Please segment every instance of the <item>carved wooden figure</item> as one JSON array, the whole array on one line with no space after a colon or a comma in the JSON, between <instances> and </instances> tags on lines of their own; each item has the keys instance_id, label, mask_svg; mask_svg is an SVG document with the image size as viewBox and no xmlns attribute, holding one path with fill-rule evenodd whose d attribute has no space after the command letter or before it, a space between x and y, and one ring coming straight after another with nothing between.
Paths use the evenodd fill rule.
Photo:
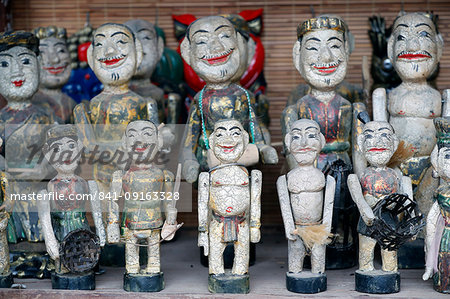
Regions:
<instances>
[{"instance_id":1,"label":"carved wooden figure","mask_svg":"<svg viewBox=\"0 0 450 299\"><path fill-rule=\"evenodd\" d=\"M352 197L356 204L361 216L358 224L359 242L359 268L356 272L355 278L357 291L368 293L392 293L400 291L400 275L398 271L397 256L397 250L381 249L382 263L382 271L375 269L373 263L375 246L377 242L369 232L374 224L375 217L374 210L384 198L395 193L406 194L412 199L412 189L411 180L386 166L397 148L399 142L391 125L386 122L372 121L366 123L363 128L362 134L358 135L357 140L358 146L370 165L364 171L359 178L356 174L351 174L348 178L348 184ZM390 219L381 219L385 221L395 221Z\"/></svg>"},{"instance_id":2,"label":"carved wooden figure","mask_svg":"<svg viewBox=\"0 0 450 299\"><path fill-rule=\"evenodd\" d=\"M436 132L432 120L442 115L447 115L447 101L450 90L445 90L442 97L439 91L430 86L427 82L427 78L435 71L442 54L443 41L434 24L429 14L421 13L409 13L398 17L394 22L393 31L387 45L388 56L401 79L402 83L387 94L384 88L377 88L373 93L373 118L377 121L388 121L393 127L400 141L404 141L406 145L413 153L413 157L406 157L399 166L403 173L411 178L413 184L418 187L414 194L422 212L426 214L431 206L433 194L438 185L438 180L432 178L431 173L430 155L436 143Z\"/></svg>"},{"instance_id":3,"label":"carved wooden figure","mask_svg":"<svg viewBox=\"0 0 450 299\"><path fill-rule=\"evenodd\" d=\"M246 124L245 129L250 133L252 142L257 146L263 162L269 164L274 164L278 162L278 157L275 149L265 143L262 130L255 116L254 103L254 96L244 88L234 83L235 76L242 68L241 60L245 55L245 45L242 35L238 32L230 21L223 17L217 16L199 18L188 27L186 37L181 44L181 53L183 58L207 84L196 96L190 112L184 139L182 144L183 176L189 183L197 180L199 170L207 170L207 151L210 147L207 137L212 131L216 122L222 119L236 119Z\"/></svg>"},{"instance_id":4,"label":"carved wooden figure","mask_svg":"<svg viewBox=\"0 0 450 299\"><path fill-rule=\"evenodd\" d=\"M14 181L9 180L11 193L18 194L28 194L33 192L37 193L41 189L35 185L47 175L48 169L42 163L38 163L39 154L36 154L42 146L41 135L45 125L53 122L52 115L48 115L44 108L31 104L31 99L38 89L39 79L39 66L37 58L39 51L39 41L32 33L21 31L0 34L0 94L7 100L8 104L0 110L0 117L1 137L3 141L2 153L6 157L8 173L14 176ZM12 217L14 221L15 235L12 239L23 238L32 242L42 241L43 239L39 229L37 213L32 211L36 206L34 201L23 201L14 205ZM33 147L36 151L33 155Z\"/></svg>"},{"instance_id":5,"label":"carved wooden figure","mask_svg":"<svg viewBox=\"0 0 450 299\"><path fill-rule=\"evenodd\" d=\"M80 161L83 148L77 128L73 125L56 125L48 130L43 150L45 157L57 172L56 176L48 182L47 189L40 192L43 198L39 205L39 215L47 251L51 258L55 260L55 271L52 275L52 289L95 289L95 276L92 270L98 261L101 246L105 245L105 230L102 220L102 214L97 185L95 181L86 181L75 173ZM98 237L92 238L92 233L86 215L88 209L86 201L80 198L88 198ZM66 255L67 249L63 246L70 247L70 254ZM91 235L91 239L85 237Z\"/></svg>"},{"instance_id":6,"label":"carved wooden figure","mask_svg":"<svg viewBox=\"0 0 450 299\"><path fill-rule=\"evenodd\" d=\"M326 245L329 241L332 218L335 187L335 179L328 175L326 181L324 174L313 165L326 142L318 124L314 120L302 119L293 123L290 131L285 137L285 142L298 165L277 180L277 187L288 246L288 271L286 275L286 284L289 291L300 293L314 293L325 291L327 286L325 271L325 257ZM311 272L302 271L304 258L307 254L311 255Z\"/></svg>"},{"instance_id":7,"label":"carved wooden figure","mask_svg":"<svg viewBox=\"0 0 450 299\"><path fill-rule=\"evenodd\" d=\"M155 100L158 106L159 120L171 124L177 123L180 111L177 111L178 103L181 100L179 95L173 94L169 95L170 100L172 96L177 103L167 105L163 90L155 85L151 83L150 79L157 65L160 60L164 50L164 41L157 33L154 25L147 21L138 19L134 20L126 21L125 25L129 27L142 44L143 56L142 61L138 67L130 83L130 89L147 99L148 98ZM167 107L167 117L165 110Z\"/></svg>"},{"instance_id":8,"label":"carved wooden figure","mask_svg":"<svg viewBox=\"0 0 450 299\"><path fill-rule=\"evenodd\" d=\"M154 292L161 291L164 287L164 279L160 267L160 241L172 239L177 228L176 216L177 212L174 203L177 196L173 191L174 175L169 171L158 168L153 162L156 155L163 147L163 137L155 124L149 121L140 120L131 122L127 127L123 139L123 147L128 153L131 163L123 174L121 170L114 172L111 188L112 197L124 196L125 200L122 227L122 237L125 244L125 250L126 272L124 276L124 290L135 292ZM108 218L108 243L115 243L119 241L119 212L117 203L113 202L114 207ZM140 270L139 255L139 240L145 240L147 248L147 263L145 269ZM140 194L138 199L132 194Z\"/></svg>"},{"instance_id":9,"label":"carved wooden figure","mask_svg":"<svg viewBox=\"0 0 450 299\"><path fill-rule=\"evenodd\" d=\"M119 146L126 126L131 120L148 119L159 125L157 103L153 100L145 99L139 95L129 90L129 83L137 68L140 64L143 56L141 43L135 36L131 29L121 24L107 23L96 29L93 35L93 42L87 53L88 63L104 86L104 90L90 101L89 114L82 103L77 105L74 111L75 121L83 126L83 143L91 150L97 145L99 151L109 152L111 157ZM100 183L100 189L105 192L108 188L112 173L118 168L114 163L104 164L94 164L94 172L96 180Z\"/></svg>"},{"instance_id":10,"label":"carved wooden figure","mask_svg":"<svg viewBox=\"0 0 450 299\"><path fill-rule=\"evenodd\" d=\"M426 240L426 270L423 276L424 281L432 277L434 288L438 292L450 294L450 117L438 118L434 120L438 138L437 143L431 155L431 160L436 176L440 177L441 179L439 188L435 191L434 202L427 217Z\"/></svg>"},{"instance_id":11,"label":"carved wooden figure","mask_svg":"<svg viewBox=\"0 0 450 299\"><path fill-rule=\"evenodd\" d=\"M40 86L39 91L33 96L33 103L40 104L49 105L56 117L56 120L60 123L73 123L73 112L76 102L70 97L61 91L62 86L68 82L72 71L70 54L67 47L66 41L67 37L65 28L53 26L41 27L34 29L34 33L40 41L39 48L40 53L39 57L40 63Z\"/></svg>"},{"instance_id":12,"label":"carved wooden figure","mask_svg":"<svg viewBox=\"0 0 450 299\"><path fill-rule=\"evenodd\" d=\"M248 276L250 242L257 243L260 239L260 200L262 184L262 175L260 170L252 170L250 176L248 170L237 162L247 148L249 136L238 120L225 120L216 122L214 130L209 137L211 148L215 157L221 162L208 172L202 172L199 177L199 191L198 206L199 230L198 245L204 248L205 255L209 257L209 280L208 287L210 292L217 293L249 293L249 274ZM229 243L234 244L235 252L233 267L231 272L225 272L223 256L225 248Z\"/></svg>"}]
</instances>

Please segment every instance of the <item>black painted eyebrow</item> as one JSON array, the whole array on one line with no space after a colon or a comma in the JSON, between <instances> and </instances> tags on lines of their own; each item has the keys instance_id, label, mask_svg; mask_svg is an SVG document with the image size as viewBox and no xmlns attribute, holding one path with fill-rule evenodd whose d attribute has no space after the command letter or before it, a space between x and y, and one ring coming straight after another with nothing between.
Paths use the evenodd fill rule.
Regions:
<instances>
[{"instance_id":1,"label":"black painted eyebrow","mask_svg":"<svg viewBox=\"0 0 450 299\"><path fill-rule=\"evenodd\" d=\"M129 128L128 131L132 131L137 132L137 130L132 128Z\"/></svg>"},{"instance_id":2,"label":"black painted eyebrow","mask_svg":"<svg viewBox=\"0 0 450 299\"><path fill-rule=\"evenodd\" d=\"M18 56L28 55L33 56L32 54L28 53L24 53L26 52L18 54Z\"/></svg>"},{"instance_id":3,"label":"black painted eyebrow","mask_svg":"<svg viewBox=\"0 0 450 299\"><path fill-rule=\"evenodd\" d=\"M0 56L4 56L13 57L12 55L5 53L0 53Z\"/></svg>"},{"instance_id":4,"label":"black painted eyebrow","mask_svg":"<svg viewBox=\"0 0 450 299\"><path fill-rule=\"evenodd\" d=\"M337 37L330 37L328 40L328 41L337 40L341 42L343 41Z\"/></svg>"},{"instance_id":5,"label":"black painted eyebrow","mask_svg":"<svg viewBox=\"0 0 450 299\"><path fill-rule=\"evenodd\" d=\"M152 33L153 33L155 32L147 28L143 28L141 29L140 29L137 31L138 33L144 31L148 31Z\"/></svg>"},{"instance_id":6,"label":"black painted eyebrow","mask_svg":"<svg viewBox=\"0 0 450 299\"><path fill-rule=\"evenodd\" d=\"M424 23L420 23L418 24L414 27L425 26L426 26L430 28L431 29L432 29L431 26L427 25L429 24Z\"/></svg>"},{"instance_id":7,"label":"black painted eyebrow","mask_svg":"<svg viewBox=\"0 0 450 299\"><path fill-rule=\"evenodd\" d=\"M387 127L382 127L377 130L379 131L383 130L387 130L391 131L391 129Z\"/></svg>"},{"instance_id":8,"label":"black painted eyebrow","mask_svg":"<svg viewBox=\"0 0 450 299\"><path fill-rule=\"evenodd\" d=\"M121 31L119 31L114 33L110 36L112 37L116 35L117 35L121 34L127 36L129 38L130 38L129 35L128 35L125 33Z\"/></svg>"},{"instance_id":9,"label":"black painted eyebrow","mask_svg":"<svg viewBox=\"0 0 450 299\"><path fill-rule=\"evenodd\" d=\"M404 27L409 28L409 26L405 24L401 24L403 23L399 24L398 24L395 29L396 29L401 26Z\"/></svg>"},{"instance_id":10,"label":"black painted eyebrow","mask_svg":"<svg viewBox=\"0 0 450 299\"><path fill-rule=\"evenodd\" d=\"M153 130L153 128L151 127L145 127L141 130L147 130L148 129Z\"/></svg>"},{"instance_id":11,"label":"black painted eyebrow","mask_svg":"<svg viewBox=\"0 0 450 299\"><path fill-rule=\"evenodd\" d=\"M192 38L196 33L209 33L209 31L201 29L198 30L192 34Z\"/></svg>"},{"instance_id":12,"label":"black painted eyebrow","mask_svg":"<svg viewBox=\"0 0 450 299\"><path fill-rule=\"evenodd\" d=\"M308 41L312 40L320 42L321 40L315 37L312 37L308 39L306 40Z\"/></svg>"},{"instance_id":13,"label":"black painted eyebrow","mask_svg":"<svg viewBox=\"0 0 450 299\"><path fill-rule=\"evenodd\" d=\"M308 127L304 130L313 129L318 130L318 128L314 126L310 126Z\"/></svg>"},{"instance_id":14,"label":"black painted eyebrow","mask_svg":"<svg viewBox=\"0 0 450 299\"><path fill-rule=\"evenodd\" d=\"M238 129L237 130L241 131L241 128L237 126L232 126L234 127L230 128L230 132L232 130Z\"/></svg>"},{"instance_id":15,"label":"black painted eyebrow","mask_svg":"<svg viewBox=\"0 0 450 299\"><path fill-rule=\"evenodd\" d=\"M97 37L99 36L100 37L107 37L103 34L99 33L94 36Z\"/></svg>"},{"instance_id":16,"label":"black painted eyebrow","mask_svg":"<svg viewBox=\"0 0 450 299\"><path fill-rule=\"evenodd\" d=\"M230 28L230 26L228 25L221 25L217 27L214 31L216 31L222 28L226 27Z\"/></svg>"},{"instance_id":17,"label":"black painted eyebrow","mask_svg":"<svg viewBox=\"0 0 450 299\"><path fill-rule=\"evenodd\" d=\"M217 130L221 129L222 130L226 130L226 128L224 127L218 127Z\"/></svg>"},{"instance_id":18,"label":"black painted eyebrow","mask_svg":"<svg viewBox=\"0 0 450 299\"><path fill-rule=\"evenodd\" d=\"M62 144L56 141L52 143L50 147L51 148L56 147L54 146L59 146Z\"/></svg>"},{"instance_id":19,"label":"black painted eyebrow","mask_svg":"<svg viewBox=\"0 0 450 299\"><path fill-rule=\"evenodd\" d=\"M54 46L60 45L64 46L65 44L62 42L58 42L54 44L56 45Z\"/></svg>"},{"instance_id":20,"label":"black painted eyebrow","mask_svg":"<svg viewBox=\"0 0 450 299\"><path fill-rule=\"evenodd\" d=\"M364 133L368 132L372 132L373 134L374 131L370 129L366 129L365 131L364 129Z\"/></svg>"}]
</instances>

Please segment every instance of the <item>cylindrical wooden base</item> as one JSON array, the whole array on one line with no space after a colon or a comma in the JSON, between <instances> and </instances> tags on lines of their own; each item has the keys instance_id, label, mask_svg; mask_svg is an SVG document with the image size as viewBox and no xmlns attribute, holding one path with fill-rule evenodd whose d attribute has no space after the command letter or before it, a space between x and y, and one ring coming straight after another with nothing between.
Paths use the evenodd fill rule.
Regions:
<instances>
[{"instance_id":1,"label":"cylindrical wooden base","mask_svg":"<svg viewBox=\"0 0 450 299\"><path fill-rule=\"evenodd\" d=\"M312 294L321 292L326 291L327 287L327 278L325 274L315 274L308 271L303 271L300 273L292 273L286 272L286 288L291 292L307 294Z\"/></svg>"},{"instance_id":2,"label":"cylindrical wooden base","mask_svg":"<svg viewBox=\"0 0 450 299\"><path fill-rule=\"evenodd\" d=\"M211 293L234 293L245 294L249 293L249 274L239 275L234 275L225 273L227 274L214 275L210 274L208 281L208 288Z\"/></svg>"},{"instance_id":3,"label":"cylindrical wooden base","mask_svg":"<svg viewBox=\"0 0 450 299\"><path fill-rule=\"evenodd\" d=\"M53 272L51 276L52 288L55 289L81 290L95 290L95 274L92 272L77 274L58 274Z\"/></svg>"},{"instance_id":4,"label":"cylindrical wooden base","mask_svg":"<svg viewBox=\"0 0 450 299\"><path fill-rule=\"evenodd\" d=\"M164 283L164 278L163 271L155 274L134 274L124 273L124 285L123 287L125 291L132 292L158 292L164 289L165 284Z\"/></svg>"},{"instance_id":5,"label":"cylindrical wooden base","mask_svg":"<svg viewBox=\"0 0 450 299\"><path fill-rule=\"evenodd\" d=\"M365 293L376 294L385 294L396 293L400 291L400 272L387 272L379 270L369 271L363 271L357 270L355 273L355 285L356 291Z\"/></svg>"}]
</instances>

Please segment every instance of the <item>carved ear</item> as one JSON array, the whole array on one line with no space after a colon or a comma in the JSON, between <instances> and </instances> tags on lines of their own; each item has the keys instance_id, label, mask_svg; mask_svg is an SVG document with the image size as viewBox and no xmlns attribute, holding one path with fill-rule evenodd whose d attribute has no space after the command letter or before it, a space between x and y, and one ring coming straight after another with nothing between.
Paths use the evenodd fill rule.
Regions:
<instances>
[{"instance_id":1,"label":"carved ear","mask_svg":"<svg viewBox=\"0 0 450 299\"><path fill-rule=\"evenodd\" d=\"M444 43L444 40L442 35L441 34L437 34L436 36L437 50L437 61L440 61L442 55L442 51Z\"/></svg>"},{"instance_id":2,"label":"carved ear","mask_svg":"<svg viewBox=\"0 0 450 299\"><path fill-rule=\"evenodd\" d=\"M248 132L244 130L243 133L244 148L245 150L248 146L249 142L249 136Z\"/></svg>"},{"instance_id":3,"label":"carved ear","mask_svg":"<svg viewBox=\"0 0 450 299\"><path fill-rule=\"evenodd\" d=\"M158 61L160 60L163 54L164 50L164 41L162 37L160 35L158 38L157 44L158 42L157 46L158 54Z\"/></svg>"},{"instance_id":4,"label":"carved ear","mask_svg":"<svg viewBox=\"0 0 450 299\"><path fill-rule=\"evenodd\" d=\"M93 71L94 69L94 64L93 66L94 61L93 52L93 44L91 43L87 50L87 60L88 64Z\"/></svg>"},{"instance_id":5,"label":"carved ear","mask_svg":"<svg viewBox=\"0 0 450 299\"><path fill-rule=\"evenodd\" d=\"M288 151L290 150L291 138L291 134L289 133L287 133L284 138L284 142L286 147Z\"/></svg>"},{"instance_id":6,"label":"carved ear","mask_svg":"<svg viewBox=\"0 0 450 299\"><path fill-rule=\"evenodd\" d=\"M360 152L363 153L364 153L364 136L363 134L359 134L357 137L357 144Z\"/></svg>"},{"instance_id":7,"label":"carved ear","mask_svg":"<svg viewBox=\"0 0 450 299\"><path fill-rule=\"evenodd\" d=\"M186 37L185 37L181 43L180 48L181 55L185 62L189 65L191 65L190 60L191 49L190 48L190 43Z\"/></svg>"},{"instance_id":8,"label":"carved ear","mask_svg":"<svg viewBox=\"0 0 450 299\"><path fill-rule=\"evenodd\" d=\"M320 134L321 145L321 149L326 145L326 141L324 136L320 131L319 136Z\"/></svg>"},{"instance_id":9,"label":"carved ear","mask_svg":"<svg viewBox=\"0 0 450 299\"><path fill-rule=\"evenodd\" d=\"M388 40L387 49L388 58L390 59L391 63L394 63L393 54L394 38L392 33Z\"/></svg>"},{"instance_id":10,"label":"carved ear","mask_svg":"<svg viewBox=\"0 0 450 299\"><path fill-rule=\"evenodd\" d=\"M398 135L393 134L394 149L394 153L397 149L399 144L399 140L397 136Z\"/></svg>"},{"instance_id":11,"label":"carved ear","mask_svg":"<svg viewBox=\"0 0 450 299\"><path fill-rule=\"evenodd\" d=\"M208 140L209 146L211 149L214 148L215 142L215 137L213 133L213 132L208 136ZM204 138L203 136L205 135L203 135L199 138Z\"/></svg>"},{"instance_id":12,"label":"carved ear","mask_svg":"<svg viewBox=\"0 0 450 299\"><path fill-rule=\"evenodd\" d=\"M141 64L143 57L143 50L141 42L136 38L135 40L136 58L136 68Z\"/></svg>"},{"instance_id":13,"label":"carved ear","mask_svg":"<svg viewBox=\"0 0 450 299\"><path fill-rule=\"evenodd\" d=\"M435 172L438 174L439 174L438 163L438 152L439 154L438 146L436 145L433 150L430 157L431 163L433 167Z\"/></svg>"},{"instance_id":14,"label":"carved ear","mask_svg":"<svg viewBox=\"0 0 450 299\"><path fill-rule=\"evenodd\" d=\"M299 73L301 73L300 62L300 51L301 45L300 41L297 41L294 45L292 54L293 56L293 60L295 68L297 69Z\"/></svg>"},{"instance_id":15,"label":"carved ear","mask_svg":"<svg viewBox=\"0 0 450 299\"><path fill-rule=\"evenodd\" d=\"M242 35L238 32L236 31L237 40L237 44L240 52L241 57L243 56L242 53L246 53L247 49L247 44L244 39ZM241 61L240 63L242 63ZM245 62L246 64L246 61Z\"/></svg>"}]
</instances>

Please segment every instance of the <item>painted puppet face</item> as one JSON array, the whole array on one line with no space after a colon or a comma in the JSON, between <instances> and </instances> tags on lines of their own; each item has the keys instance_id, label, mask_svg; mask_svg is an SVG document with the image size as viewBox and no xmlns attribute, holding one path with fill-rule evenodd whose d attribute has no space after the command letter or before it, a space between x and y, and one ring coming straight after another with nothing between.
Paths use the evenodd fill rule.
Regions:
<instances>
[{"instance_id":1,"label":"painted puppet face","mask_svg":"<svg viewBox=\"0 0 450 299\"><path fill-rule=\"evenodd\" d=\"M157 33L153 24L143 20L132 20L125 23L134 33L136 37L141 43L143 52L143 56L142 61L136 70L135 77L142 78L149 78L152 74L156 67L161 57L162 52L163 48L163 44L159 45L160 42L163 43L162 40L163 39L159 40Z\"/></svg>"},{"instance_id":2,"label":"painted puppet face","mask_svg":"<svg viewBox=\"0 0 450 299\"><path fill-rule=\"evenodd\" d=\"M240 65L241 55L240 51L244 44L242 36L236 32L231 22L222 17L210 17L202 18L193 23L189 31L189 40L182 41L189 44L186 50L182 46L182 54L185 59L199 76L208 83L221 83L229 81L235 75L238 70Z\"/></svg>"},{"instance_id":3,"label":"painted puppet face","mask_svg":"<svg viewBox=\"0 0 450 299\"><path fill-rule=\"evenodd\" d=\"M67 174L74 173L78 165L79 161L81 157L82 144L70 137L63 137L59 139L48 144L48 150L45 155L50 164L53 166L58 173L65 173Z\"/></svg>"},{"instance_id":4,"label":"painted puppet face","mask_svg":"<svg viewBox=\"0 0 450 299\"><path fill-rule=\"evenodd\" d=\"M154 158L158 150L158 136L157 127L152 123L148 121L134 121L127 126L126 133L125 141L126 147L132 159L142 161L152 161Z\"/></svg>"},{"instance_id":5,"label":"painted puppet face","mask_svg":"<svg viewBox=\"0 0 450 299\"><path fill-rule=\"evenodd\" d=\"M298 163L300 165L312 165L318 156L325 143L324 136L321 134L319 125L315 121L304 119L302 119L295 122L292 127L290 133L286 135L285 140L290 152Z\"/></svg>"},{"instance_id":6,"label":"painted puppet face","mask_svg":"<svg viewBox=\"0 0 450 299\"><path fill-rule=\"evenodd\" d=\"M396 150L398 145L398 140L390 124L386 122L371 121L365 125L362 134L358 138L358 145L364 154L366 159L371 165L379 167L387 165L392 156Z\"/></svg>"},{"instance_id":7,"label":"painted puppet face","mask_svg":"<svg viewBox=\"0 0 450 299\"><path fill-rule=\"evenodd\" d=\"M418 14L408 14L397 19L394 24L394 29L388 44L388 53L389 57L393 63L396 70L403 81L409 81L417 79L426 78L434 71L440 58L442 49L442 45L437 34L432 20L425 16Z\"/></svg>"},{"instance_id":8,"label":"painted puppet face","mask_svg":"<svg viewBox=\"0 0 450 299\"><path fill-rule=\"evenodd\" d=\"M92 55L90 60L88 54L89 64L94 71L96 75L103 84L116 86L121 85L129 81L134 74L138 61L136 46L131 32L126 27L115 24L109 24L99 27L94 33L94 38L92 46Z\"/></svg>"},{"instance_id":9,"label":"painted puppet face","mask_svg":"<svg viewBox=\"0 0 450 299\"><path fill-rule=\"evenodd\" d=\"M450 178L450 147L443 147L439 150L438 155L438 165L440 177L449 182Z\"/></svg>"},{"instance_id":10,"label":"painted puppet face","mask_svg":"<svg viewBox=\"0 0 450 299\"><path fill-rule=\"evenodd\" d=\"M0 94L5 97L8 101L15 100L26 100L32 97L33 94L37 91L39 82L39 65L35 53L24 47L17 46L0 53Z\"/></svg>"},{"instance_id":11,"label":"painted puppet face","mask_svg":"<svg viewBox=\"0 0 450 299\"><path fill-rule=\"evenodd\" d=\"M210 137L210 144L216 157L223 163L232 163L238 161L244 152L248 143L248 133L244 129L239 121L233 120L227 121L221 121L216 123L214 130Z\"/></svg>"},{"instance_id":12,"label":"painted puppet face","mask_svg":"<svg viewBox=\"0 0 450 299\"><path fill-rule=\"evenodd\" d=\"M348 48L345 42L343 33L339 31L330 29L323 29L309 32L304 35L300 44L299 53L297 54L297 47L294 46L294 59L299 61L294 61L300 73L307 83L318 89L332 89L344 80L347 71L348 55Z\"/></svg>"},{"instance_id":13,"label":"painted puppet face","mask_svg":"<svg viewBox=\"0 0 450 299\"><path fill-rule=\"evenodd\" d=\"M66 41L63 39L51 37L40 40L39 48L40 54L40 77L42 86L52 89L62 87L70 78L72 68L70 64L71 62L69 52L66 45Z\"/></svg>"}]
</instances>

